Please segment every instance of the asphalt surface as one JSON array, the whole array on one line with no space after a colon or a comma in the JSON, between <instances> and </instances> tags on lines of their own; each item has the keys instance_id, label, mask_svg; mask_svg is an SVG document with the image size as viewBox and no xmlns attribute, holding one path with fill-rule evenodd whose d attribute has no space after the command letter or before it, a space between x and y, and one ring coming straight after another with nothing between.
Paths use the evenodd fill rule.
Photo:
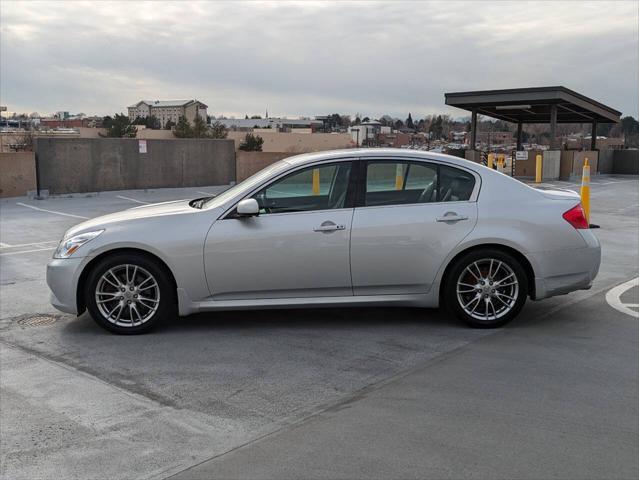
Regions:
<instances>
[{"instance_id":1,"label":"asphalt surface","mask_svg":"<svg viewBox=\"0 0 639 480\"><path fill-rule=\"evenodd\" d=\"M605 296L613 287L639 277L639 177L592 177L592 221L603 226L596 232L603 244L603 266L592 290L527 304L520 317L504 329L485 331L468 329L440 310L398 309L344 309L226 312L182 318L151 335L124 337L107 334L84 315L78 318L56 312L49 304L43 269L63 231L80 220L149 202L200 196L224 187L115 192L38 201L19 198L0 200L0 475L5 479L70 478L418 478L638 478L639 466L639 318L610 305ZM622 306L639 304L639 288L632 284L617 297ZM575 184L556 182L557 186L575 188Z\"/></svg>"}]
</instances>

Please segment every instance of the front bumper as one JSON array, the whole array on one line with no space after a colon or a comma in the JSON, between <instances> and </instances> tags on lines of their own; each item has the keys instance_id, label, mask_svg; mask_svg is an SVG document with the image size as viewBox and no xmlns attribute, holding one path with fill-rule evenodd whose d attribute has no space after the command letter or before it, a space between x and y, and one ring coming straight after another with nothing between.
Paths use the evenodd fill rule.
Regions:
<instances>
[{"instance_id":1,"label":"front bumper","mask_svg":"<svg viewBox=\"0 0 639 480\"><path fill-rule=\"evenodd\" d=\"M601 259L601 249L599 241L590 230L584 230L580 232L586 243L585 247L529 254L530 258L535 265L535 300L568 293L578 290L589 289L599 270Z\"/></svg>"},{"instance_id":2,"label":"front bumper","mask_svg":"<svg viewBox=\"0 0 639 480\"><path fill-rule=\"evenodd\" d=\"M50 303L57 309L63 312L77 315L78 313L76 296L78 281L85 258L67 258L65 259L53 259L47 264L46 280L51 292Z\"/></svg>"}]
</instances>

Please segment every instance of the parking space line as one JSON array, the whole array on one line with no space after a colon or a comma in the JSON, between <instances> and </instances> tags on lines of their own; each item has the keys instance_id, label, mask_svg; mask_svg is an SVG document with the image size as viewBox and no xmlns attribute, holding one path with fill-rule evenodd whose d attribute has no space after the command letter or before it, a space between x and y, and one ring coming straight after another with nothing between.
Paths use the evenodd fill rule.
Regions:
<instances>
[{"instance_id":1,"label":"parking space line","mask_svg":"<svg viewBox=\"0 0 639 480\"><path fill-rule=\"evenodd\" d=\"M6 249L13 248L23 247L38 246L43 246L49 244L57 244L58 242L59 241L51 240L53 241L48 241L36 242L20 244L11 245L4 243L0 243L0 248Z\"/></svg>"},{"instance_id":2,"label":"parking space line","mask_svg":"<svg viewBox=\"0 0 639 480\"><path fill-rule=\"evenodd\" d=\"M50 251L55 250L55 247L49 247L45 248L33 249L28 250L24 250L9 252L4 252L0 253L0 257L3 256L8 256L21 254L34 252L45 251Z\"/></svg>"},{"instance_id":3,"label":"parking space line","mask_svg":"<svg viewBox=\"0 0 639 480\"><path fill-rule=\"evenodd\" d=\"M55 211L53 210L44 209L30 205L18 202L17 205L32 209L38 211L70 217L88 220L90 218L88 217L78 215Z\"/></svg>"},{"instance_id":4,"label":"parking space line","mask_svg":"<svg viewBox=\"0 0 639 480\"><path fill-rule=\"evenodd\" d=\"M215 196L215 194L210 192L201 191L197 191L194 193L204 194L208 196Z\"/></svg>"},{"instance_id":5,"label":"parking space line","mask_svg":"<svg viewBox=\"0 0 639 480\"><path fill-rule=\"evenodd\" d=\"M635 287L639 287L639 276L633 279L617 286L607 292L605 298L607 303L613 308L634 318L639 318L639 312L631 309L632 308L637 308L638 304L632 303L623 303L620 299L621 295L627 291Z\"/></svg>"},{"instance_id":6,"label":"parking space line","mask_svg":"<svg viewBox=\"0 0 639 480\"><path fill-rule=\"evenodd\" d=\"M149 202L147 202L136 199L133 198L120 195L117 195L116 198L118 198L131 201L137 203L141 204L145 204L146 205L151 203Z\"/></svg>"}]
</instances>

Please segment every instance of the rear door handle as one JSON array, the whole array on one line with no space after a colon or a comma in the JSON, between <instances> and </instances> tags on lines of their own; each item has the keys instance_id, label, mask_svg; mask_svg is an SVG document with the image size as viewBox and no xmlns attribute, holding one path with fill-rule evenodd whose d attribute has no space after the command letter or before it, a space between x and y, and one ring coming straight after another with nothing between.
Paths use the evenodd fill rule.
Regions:
<instances>
[{"instance_id":1,"label":"rear door handle","mask_svg":"<svg viewBox=\"0 0 639 480\"><path fill-rule=\"evenodd\" d=\"M451 214L447 214L442 217L435 218L437 222L455 222L459 221L468 220L468 216L460 215L458 215L453 213Z\"/></svg>"},{"instance_id":2,"label":"rear door handle","mask_svg":"<svg viewBox=\"0 0 639 480\"><path fill-rule=\"evenodd\" d=\"M335 224L332 222L330 222L326 221L328 222L324 222L319 226L312 229L316 232L327 232L339 230L343 230L345 229L345 225L341 224Z\"/></svg>"}]
</instances>

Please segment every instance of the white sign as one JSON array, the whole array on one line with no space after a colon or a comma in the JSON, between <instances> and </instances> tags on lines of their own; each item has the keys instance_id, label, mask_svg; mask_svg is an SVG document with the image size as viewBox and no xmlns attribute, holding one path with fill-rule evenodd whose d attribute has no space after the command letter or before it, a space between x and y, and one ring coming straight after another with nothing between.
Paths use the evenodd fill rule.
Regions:
<instances>
[{"instance_id":1,"label":"white sign","mask_svg":"<svg viewBox=\"0 0 639 480\"><path fill-rule=\"evenodd\" d=\"M139 153L147 153L147 140L139 140Z\"/></svg>"},{"instance_id":2,"label":"white sign","mask_svg":"<svg viewBox=\"0 0 639 480\"><path fill-rule=\"evenodd\" d=\"M528 152L526 151L516 151L516 155L515 159L518 160L527 160L528 158Z\"/></svg>"}]
</instances>

